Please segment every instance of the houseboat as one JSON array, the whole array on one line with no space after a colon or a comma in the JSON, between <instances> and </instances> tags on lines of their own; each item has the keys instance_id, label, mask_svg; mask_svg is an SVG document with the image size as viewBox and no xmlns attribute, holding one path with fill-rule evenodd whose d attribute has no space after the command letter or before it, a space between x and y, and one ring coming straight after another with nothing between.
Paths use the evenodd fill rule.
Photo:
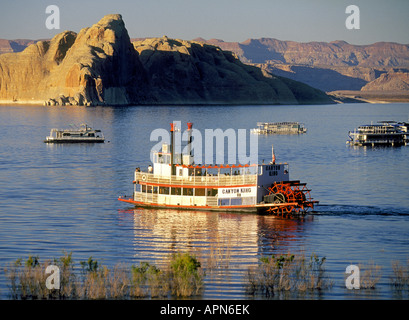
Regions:
<instances>
[{"instance_id":1,"label":"houseboat","mask_svg":"<svg viewBox=\"0 0 409 320\"><path fill-rule=\"evenodd\" d=\"M187 154L176 154L173 149L175 125L171 123L171 144L163 144L161 150L153 152L153 166L149 165L147 172L136 167L133 183L134 188L132 197L120 196L118 200L140 207L217 211L234 211L277 214L278 215L302 215L319 203L311 198L310 191L305 184L297 180L290 180L289 165L285 163L276 163L274 151L272 147L272 161L268 163L256 164L237 164L199 165L194 163L190 146L191 141L192 123L188 123L188 143Z\"/></svg>"},{"instance_id":2,"label":"houseboat","mask_svg":"<svg viewBox=\"0 0 409 320\"><path fill-rule=\"evenodd\" d=\"M363 125L359 127L353 131L348 133L349 138L346 143L350 145L357 146L377 146L381 145L386 146L399 146L406 145L408 132L409 123L392 121L381 121L377 124Z\"/></svg>"},{"instance_id":3,"label":"houseboat","mask_svg":"<svg viewBox=\"0 0 409 320\"><path fill-rule=\"evenodd\" d=\"M307 130L304 125L304 124L297 122L278 122L274 123L266 122L258 122L256 128L252 129L251 128L251 133L258 134L302 134L307 132Z\"/></svg>"},{"instance_id":4,"label":"houseboat","mask_svg":"<svg viewBox=\"0 0 409 320\"><path fill-rule=\"evenodd\" d=\"M81 124L80 127L74 127L73 125L71 129L58 129L54 128L50 130L50 135L46 137L45 143L102 143L105 139L103 133L99 130L92 129L91 127L86 124Z\"/></svg>"}]
</instances>

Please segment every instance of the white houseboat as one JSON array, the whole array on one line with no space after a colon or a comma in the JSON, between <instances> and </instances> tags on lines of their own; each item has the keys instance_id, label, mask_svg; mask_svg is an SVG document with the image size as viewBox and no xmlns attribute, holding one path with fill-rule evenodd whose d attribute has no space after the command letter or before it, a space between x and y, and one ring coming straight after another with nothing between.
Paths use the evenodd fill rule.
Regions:
<instances>
[{"instance_id":1,"label":"white houseboat","mask_svg":"<svg viewBox=\"0 0 409 320\"><path fill-rule=\"evenodd\" d=\"M376 146L380 145L391 146L399 146L406 145L407 141L408 129L409 123L399 123L395 121L382 121L377 124L363 125L354 130L349 132L348 135L349 138L346 143L355 146Z\"/></svg>"},{"instance_id":2,"label":"white houseboat","mask_svg":"<svg viewBox=\"0 0 409 320\"><path fill-rule=\"evenodd\" d=\"M298 181L290 180L288 163L276 163L275 159L274 150L272 150L273 159L270 163L238 165L197 165L193 163L193 157L190 150L187 154L174 154L172 146L174 142L174 125L171 123L171 143L162 145L162 150L153 153L153 166L149 166L146 173L137 168L134 173L134 189L132 197L122 196L117 199L140 207L169 208L200 210L262 212L284 215L291 214L303 214L314 207L319 201L313 201L305 183ZM188 123L189 142L191 142L192 123Z\"/></svg>"},{"instance_id":3,"label":"white houseboat","mask_svg":"<svg viewBox=\"0 0 409 320\"><path fill-rule=\"evenodd\" d=\"M74 127L70 129L58 129L54 128L50 130L50 135L45 138L47 139L43 142L50 143L101 143L105 140L103 133L99 130L92 129L91 127L86 124L81 124L80 127Z\"/></svg>"},{"instance_id":4,"label":"white houseboat","mask_svg":"<svg viewBox=\"0 0 409 320\"><path fill-rule=\"evenodd\" d=\"M302 134L307 132L307 130L304 125L304 124L297 122L277 122L273 123L267 122L258 122L256 128L252 129L251 128L251 133L258 134Z\"/></svg>"}]
</instances>

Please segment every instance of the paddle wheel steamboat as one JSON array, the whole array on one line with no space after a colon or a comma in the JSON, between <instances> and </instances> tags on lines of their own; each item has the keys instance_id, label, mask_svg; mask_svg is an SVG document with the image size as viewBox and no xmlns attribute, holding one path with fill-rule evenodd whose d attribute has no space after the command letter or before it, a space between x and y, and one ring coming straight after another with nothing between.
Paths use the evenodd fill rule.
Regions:
<instances>
[{"instance_id":1,"label":"paddle wheel steamboat","mask_svg":"<svg viewBox=\"0 0 409 320\"><path fill-rule=\"evenodd\" d=\"M285 216L302 215L313 209L318 202L312 199L310 192L305 183L295 180L290 180L288 163L276 163L273 147L271 163L253 164L240 164L200 165L194 164L190 147L187 154L176 154L173 149L175 126L171 122L171 139L170 144L163 144L161 150L153 152L153 163L145 173L137 167L134 173L134 189L132 197L122 196L117 199L121 201L132 204L138 207L165 208L214 211L235 211L273 214ZM192 123L188 123L188 148L192 141Z\"/></svg>"}]
</instances>

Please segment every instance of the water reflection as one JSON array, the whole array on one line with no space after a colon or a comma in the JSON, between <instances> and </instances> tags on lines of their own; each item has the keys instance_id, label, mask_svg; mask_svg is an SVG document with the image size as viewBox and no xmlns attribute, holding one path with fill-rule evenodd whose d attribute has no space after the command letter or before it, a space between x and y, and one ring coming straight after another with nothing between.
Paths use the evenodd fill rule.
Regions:
<instances>
[{"instance_id":1,"label":"water reflection","mask_svg":"<svg viewBox=\"0 0 409 320\"><path fill-rule=\"evenodd\" d=\"M274 216L268 216L249 214L176 210L160 210L140 208L127 210L128 214L133 212L136 256L141 256L141 248L145 247L147 242L153 251L163 254L186 250L203 249L213 244L224 245L229 245L233 251L241 251L256 258L253 262L257 260L256 256L291 247L301 247L303 243L305 225L312 221L315 217L311 216L301 219L285 219Z\"/></svg>"},{"instance_id":2,"label":"water reflection","mask_svg":"<svg viewBox=\"0 0 409 320\"><path fill-rule=\"evenodd\" d=\"M217 252L220 259L233 258L246 255L246 262L253 263L257 261L258 242L257 235L257 221L254 216L212 212L167 210L133 209L135 235L134 239L135 255L138 259L153 259L159 262L167 259L170 254L177 251L191 251L210 264L215 262L207 261Z\"/></svg>"},{"instance_id":3,"label":"water reflection","mask_svg":"<svg viewBox=\"0 0 409 320\"><path fill-rule=\"evenodd\" d=\"M304 247L304 230L313 217L302 220L295 220L284 219L273 216L264 216L252 214L244 214L217 212L141 209L128 209L124 213L133 216L133 227L134 237L133 242L135 263L144 261L152 262L160 267L164 267L172 253L189 251L197 256L206 270L205 289L204 294L206 298L212 297L217 298L221 292L224 297L236 298L245 296L244 286L248 267L257 265L261 256L281 253L298 252Z\"/></svg>"},{"instance_id":4,"label":"water reflection","mask_svg":"<svg viewBox=\"0 0 409 320\"><path fill-rule=\"evenodd\" d=\"M313 214L302 218L287 219L269 215L267 216L257 216L258 222L259 244L259 252L262 256L273 254L299 253L305 249L305 242L307 234L305 233L306 229L310 226L314 219Z\"/></svg>"}]
</instances>

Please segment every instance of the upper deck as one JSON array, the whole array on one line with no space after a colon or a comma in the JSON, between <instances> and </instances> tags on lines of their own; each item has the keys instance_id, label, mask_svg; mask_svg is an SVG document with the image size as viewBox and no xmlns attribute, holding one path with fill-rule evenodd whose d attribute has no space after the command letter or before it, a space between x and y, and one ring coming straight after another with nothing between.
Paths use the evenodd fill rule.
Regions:
<instances>
[{"instance_id":1,"label":"upper deck","mask_svg":"<svg viewBox=\"0 0 409 320\"><path fill-rule=\"evenodd\" d=\"M182 187L194 187L198 188L203 187L223 187L244 186L257 185L257 173L251 174L252 173L244 174L205 174L185 176L181 175L162 175L137 171L135 171L135 182L150 185ZM246 170L246 167L241 168Z\"/></svg>"},{"instance_id":2,"label":"upper deck","mask_svg":"<svg viewBox=\"0 0 409 320\"><path fill-rule=\"evenodd\" d=\"M207 189L208 192L216 193L220 189L232 189L225 192L231 192L246 193L245 187L251 188L252 192L258 196L262 197L270 186L277 181L289 181L289 173L288 164L275 164L274 148L272 146L272 161L267 164L248 164L215 164L211 165L195 164L190 148L186 154L173 152L173 136L172 134L171 144L163 143L161 150L152 152L152 165L149 165L147 172L142 172L138 167L135 171L134 180L135 185L142 185L142 189L136 186L135 191L151 190L151 187L159 187L158 191L164 193L168 193L170 188L170 194L184 194L182 193L191 194L194 188L196 195L201 194L205 191L199 189ZM191 123L189 123L189 133L191 130ZM171 134L175 127L172 126ZM237 188L242 188L238 192Z\"/></svg>"},{"instance_id":3,"label":"upper deck","mask_svg":"<svg viewBox=\"0 0 409 320\"><path fill-rule=\"evenodd\" d=\"M394 134L398 133L400 134L401 132L397 127L388 125L362 125L364 126L359 126L357 132L363 134Z\"/></svg>"}]
</instances>

